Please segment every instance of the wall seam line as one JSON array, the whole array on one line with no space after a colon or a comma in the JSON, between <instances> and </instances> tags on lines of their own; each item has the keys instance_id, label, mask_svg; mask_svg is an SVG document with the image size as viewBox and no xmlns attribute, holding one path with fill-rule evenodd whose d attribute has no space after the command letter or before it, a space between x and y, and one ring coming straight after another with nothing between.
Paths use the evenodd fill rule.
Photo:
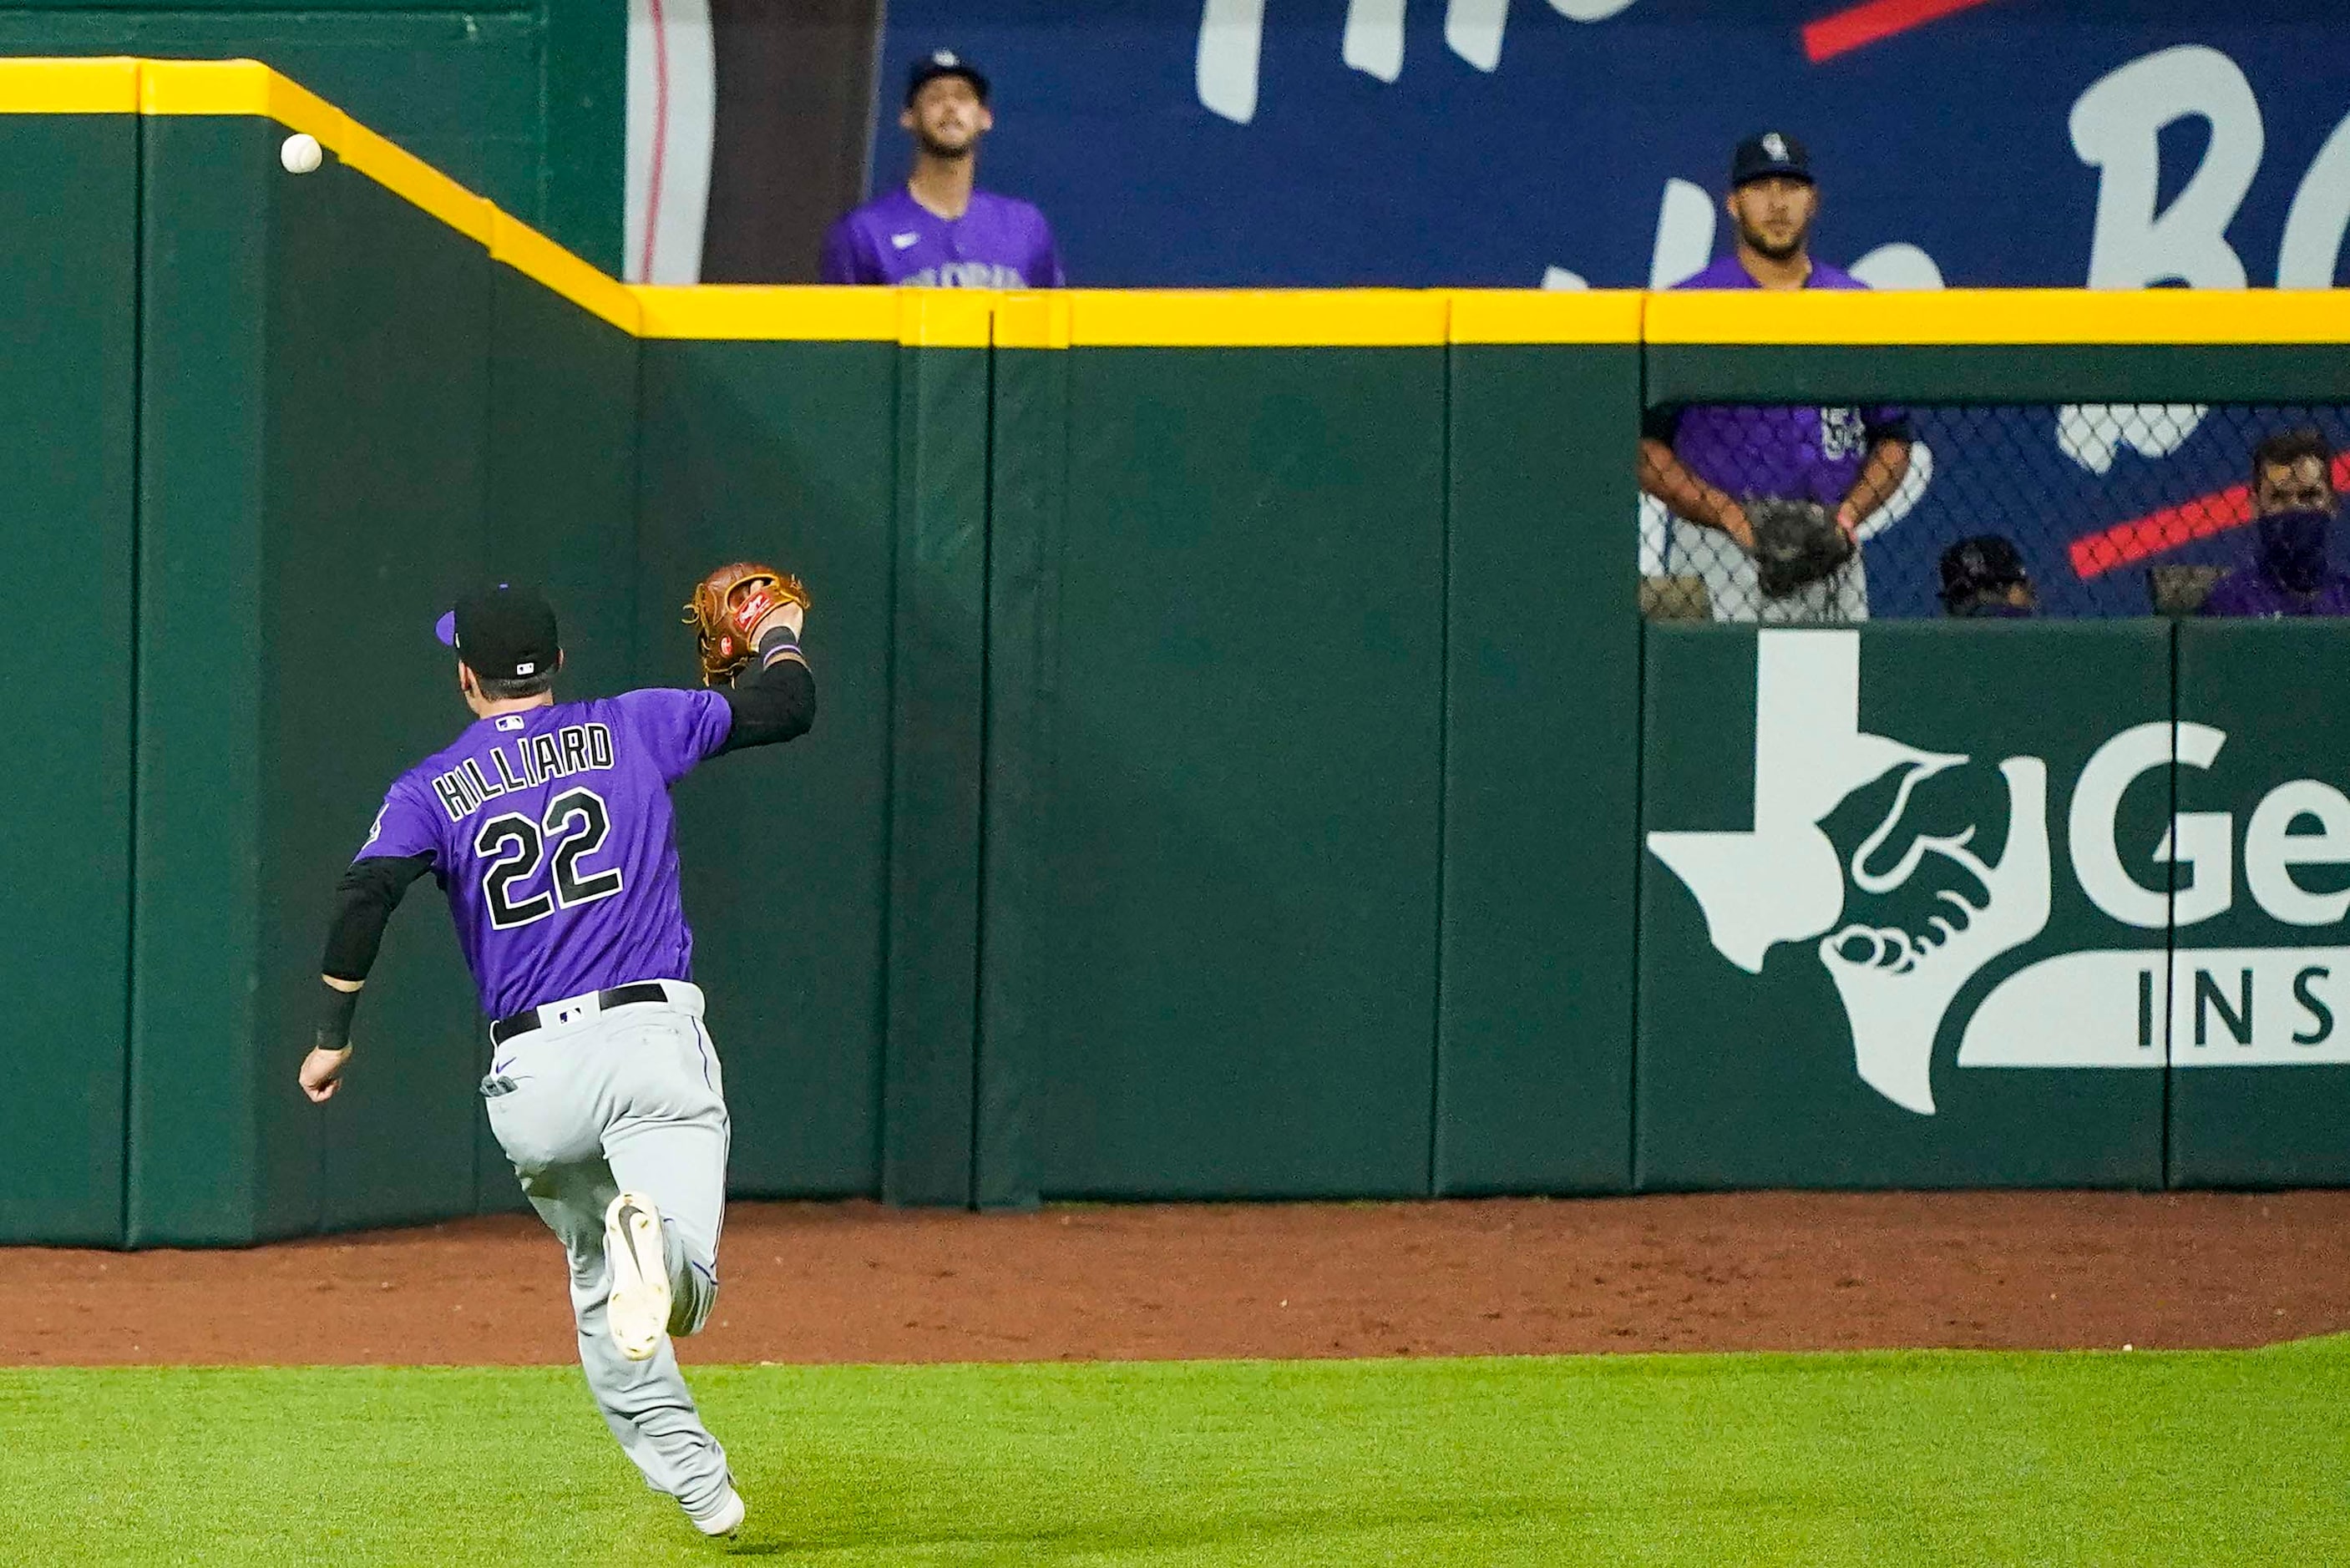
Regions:
<instances>
[{"instance_id":1,"label":"wall seam line","mask_svg":"<svg viewBox=\"0 0 2350 1568\"><path fill-rule=\"evenodd\" d=\"M982 477L979 616L978 722L973 830L973 937L971 983L972 1003L967 1145L966 1206L974 1211L981 1208L987 1008L987 958L990 763L993 725L994 529L996 493L996 352L993 341L995 315L992 308L983 386L984 410L982 424Z\"/></svg>"},{"instance_id":2,"label":"wall seam line","mask_svg":"<svg viewBox=\"0 0 2350 1568\"><path fill-rule=\"evenodd\" d=\"M880 951L875 1000L879 1045L873 1106L874 1197L884 1202L891 1201L895 1128L892 1124L893 1086L901 1050L895 1025L895 966L903 954L896 931L899 856L897 839L898 796L899 790L899 681L903 656L898 621L902 596L899 576L907 501L907 456L903 450L910 368L902 346L893 354L889 405L890 502L883 576L886 599L881 618L889 630L884 641L881 678L883 756L879 833L881 851Z\"/></svg>"},{"instance_id":3,"label":"wall seam line","mask_svg":"<svg viewBox=\"0 0 2350 1568\"><path fill-rule=\"evenodd\" d=\"M1424 1193L1432 1198L1439 1193L1444 1150L1444 1073L1446 1048L1445 1010L1448 818L1451 753L1450 718L1452 618L1453 422L1455 416L1454 358L1457 350L1450 341L1451 301L1446 299L1446 341L1440 350L1439 505L1440 593L1438 634L1436 733L1434 951L1432 957L1430 1120Z\"/></svg>"},{"instance_id":4,"label":"wall seam line","mask_svg":"<svg viewBox=\"0 0 2350 1568\"><path fill-rule=\"evenodd\" d=\"M133 623L127 641L125 913L122 1079L120 1090L120 1163L119 1174L117 1245L130 1247L135 1149L132 1136L135 1099L134 1054L138 992L140 735L140 709L143 614L139 613L143 589L142 563L145 346L145 116L132 115L132 123L130 452L129 600L133 607Z\"/></svg>"},{"instance_id":5,"label":"wall seam line","mask_svg":"<svg viewBox=\"0 0 2350 1568\"><path fill-rule=\"evenodd\" d=\"M1648 618L1639 612L1636 597L1633 606L1633 807L1628 950L1631 971L1627 999L1626 1190L1636 1193L1643 1189L1641 1176L1640 1067L1641 962L1645 883L1648 871L1645 851L1646 818L1646 753L1649 737L1647 696L1647 644L1651 629ZM1649 294L1642 293L1635 346L1635 425L1648 409L1649 354L1647 339ZM1633 537L1636 596L1638 543L1637 528Z\"/></svg>"},{"instance_id":6,"label":"wall seam line","mask_svg":"<svg viewBox=\"0 0 2350 1568\"><path fill-rule=\"evenodd\" d=\"M2162 997L2164 1010L2158 1137L2158 1187L2165 1191L2177 1189L2172 1146L2172 1097L2176 1067L2174 1028L2176 987L2178 980L2177 902L2180 857L2175 853L2166 866L2166 911ZM2166 625L2170 759L2165 831L2177 849L2180 774L2178 747L2181 722L2179 670L2183 640L2180 622L2174 618Z\"/></svg>"}]
</instances>

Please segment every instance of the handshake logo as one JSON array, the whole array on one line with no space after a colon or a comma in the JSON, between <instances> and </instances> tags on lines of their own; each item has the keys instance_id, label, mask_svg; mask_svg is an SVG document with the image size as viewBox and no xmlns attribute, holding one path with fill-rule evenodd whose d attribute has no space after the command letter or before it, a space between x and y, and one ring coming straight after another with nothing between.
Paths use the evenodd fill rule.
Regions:
<instances>
[{"instance_id":1,"label":"handshake logo","mask_svg":"<svg viewBox=\"0 0 2350 1568\"><path fill-rule=\"evenodd\" d=\"M1817 952L1845 1005L1859 1077L1897 1104L1922 1115L1934 1112L1929 1073L1935 1041L1949 1008L1967 981L1993 960L2040 935L2051 914L2051 872L2044 762L2029 756L2002 762L2009 805L2005 842L1994 864L1981 858L1973 825L1942 835L1910 820L1918 787L1970 759L1925 751L1858 728L1859 636L1856 631L1762 632L1758 640L1754 821L1751 832L1651 832L1647 844L1699 899L1715 950L1748 973L1759 974L1773 945L1817 939ZM1927 909L1901 925L1846 920L1846 880L1866 895L1895 895L1925 870L1929 858L1942 861ZM1889 812L1862 840L1847 866L1822 824L1856 792L1888 778L1894 782Z\"/></svg>"},{"instance_id":2,"label":"handshake logo","mask_svg":"<svg viewBox=\"0 0 2350 1568\"><path fill-rule=\"evenodd\" d=\"M1864 732L1859 726L1859 633L1847 630L1762 631L1758 635L1753 827L1741 832L1651 832L1647 846L1697 898L1714 950L1742 971L1759 975L1773 946L1811 941L1843 1004L1859 1077L1891 1101L1921 1116L1936 1111L1930 1071L1948 1013L1972 979L2049 928L2053 883L2047 767L2039 756L2007 756L1995 765L2004 787L2006 826L1995 860L1978 838L1991 794L1965 795L1962 780L1990 777L1989 763ZM1967 1018L1956 1058L1960 1068L2143 1068L2350 1064L2350 1031L2335 1027L2350 1001L2350 947L2279 944L2224 949L2189 946L2187 932L2233 908L2240 884L2270 922L2334 937L2350 913L2350 888L2313 888L2298 867L2350 866L2350 796L2322 780L2292 779L2268 791L2241 826L2231 812L2177 811L2147 857L2153 875L2134 877L2117 840L2123 794L2145 775L2171 769L2178 792L2219 757L2228 736L2207 724L2141 722L2107 738L2071 785L2065 832L2072 875L2086 902L2115 926L2140 933L2130 945L2079 948L2039 959L2002 978Z\"/></svg>"}]
</instances>

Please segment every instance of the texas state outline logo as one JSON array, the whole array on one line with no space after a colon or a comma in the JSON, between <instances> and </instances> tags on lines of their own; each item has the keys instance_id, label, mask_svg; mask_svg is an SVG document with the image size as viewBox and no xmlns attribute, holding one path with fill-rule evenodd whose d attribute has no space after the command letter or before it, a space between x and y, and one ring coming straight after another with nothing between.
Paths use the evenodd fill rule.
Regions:
<instances>
[{"instance_id":1,"label":"texas state outline logo","mask_svg":"<svg viewBox=\"0 0 2350 1568\"><path fill-rule=\"evenodd\" d=\"M1740 831L1650 831L1646 846L1696 898L1713 949L1738 970L1759 977L1769 951L1782 943L1811 943L1843 1006L1858 1076L1891 1103L1932 1116L1934 1053L1953 1004L1975 977L2048 929L2054 888L2047 763L2031 754L1999 758L2008 823L1995 858L1979 840L1979 824L1939 834L1912 821L1911 802L1920 787L1977 758L1929 750L1860 728L1860 633L1851 630L1761 630L1756 639L1753 826ZM2178 811L2135 876L2116 838L2123 792L2151 771L2210 768L2228 741L2224 731L2184 721L2136 723L2104 741L2071 782L2066 836L2071 872L2091 906L2116 925L2145 935L2137 946L2085 947L2036 960L1998 981L1966 1018L1955 1061L1960 1068L2111 1069L2350 1064L2350 1032L2335 1025L2350 1002L2350 946L2194 947L2191 928L2232 908L2239 872L2255 904L2276 924L2338 937L2350 891L2311 891L2294 867L2350 862L2350 797L2321 780L2288 780L2259 800L2239 836L2233 813ZM1886 795L1891 804L1846 855L1823 826L1856 794ZM1914 884L1925 888L1905 920L1866 913Z\"/></svg>"}]
</instances>

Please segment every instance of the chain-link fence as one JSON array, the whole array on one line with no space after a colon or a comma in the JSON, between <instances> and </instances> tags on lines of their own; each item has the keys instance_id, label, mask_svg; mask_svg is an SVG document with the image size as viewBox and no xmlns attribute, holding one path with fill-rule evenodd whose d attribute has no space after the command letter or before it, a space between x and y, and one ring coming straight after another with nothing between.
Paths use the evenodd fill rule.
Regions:
<instances>
[{"instance_id":1,"label":"chain-link fence","mask_svg":"<svg viewBox=\"0 0 2350 1568\"><path fill-rule=\"evenodd\" d=\"M1966 614L2095 617L2209 613L2350 614L2349 543L2328 544L2334 495L2350 487L2350 407L2178 405L1972 405L1827 409L1771 405L1699 406L1652 412L1643 431L1638 547L1642 610L1652 617L1795 624ZM2263 465L2272 483L2255 495L2252 454L2272 437L2287 461ZM1766 497L1817 504L1808 526ZM1759 543L1752 535L1761 518L1773 519Z\"/></svg>"}]
</instances>

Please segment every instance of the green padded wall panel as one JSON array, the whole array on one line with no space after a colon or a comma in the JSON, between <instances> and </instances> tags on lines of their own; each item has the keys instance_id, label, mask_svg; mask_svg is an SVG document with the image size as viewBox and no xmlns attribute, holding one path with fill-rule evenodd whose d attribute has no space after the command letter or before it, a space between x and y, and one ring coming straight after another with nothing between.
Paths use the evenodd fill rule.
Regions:
<instances>
[{"instance_id":1,"label":"green padded wall panel","mask_svg":"<svg viewBox=\"0 0 2350 1568\"><path fill-rule=\"evenodd\" d=\"M821 694L814 732L783 748L722 759L691 775L676 791L687 912L696 924L696 975L710 994L710 1026L725 1063L734 1129L731 1178L736 1191L752 1195L874 1194L879 1190L884 933L887 905L893 441L898 348L889 344L646 342L644 349L636 683L692 684L699 670L681 610L697 576L727 560L760 556L803 576L815 601L805 640Z\"/></svg>"},{"instance_id":2,"label":"green padded wall panel","mask_svg":"<svg viewBox=\"0 0 2350 1568\"><path fill-rule=\"evenodd\" d=\"M1629 581L1618 572L1574 570L1571 562L1620 556L1636 496L1620 435L1623 410L1638 404L1638 351L1631 346L1457 347L1451 349L1442 967L1434 1175L1439 1192L1623 1190L1630 1184L1634 898L1636 859L1639 628Z\"/></svg>"},{"instance_id":3,"label":"green padded wall panel","mask_svg":"<svg viewBox=\"0 0 2350 1568\"><path fill-rule=\"evenodd\" d=\"M1024 939L1024 1041L987 1044L1024 1053L1029 1166L1042 1195L1199 1197L1417 1193L1429 1190L1441 746L1444 360L1436 349L1077 349L1067 352L1066 445L1057 534L1014 547L1050 637L1023 676L1050 711L1032 767L1025 843L1008 852L1034 857L1027 882L1039 904Z\"/></svg>"},{"instance_id":4,"label":"green padded wall panel","mask_svg":"<svg viewBox=\"0 0 2350 1568\"><path fill-rule=\"evenodd\" d=\"M0 488L8 496L11 567L0 583L0 623L8 627L9 670L0 684L0 726L9 736L11 804L0 820L0 981L14 997L5 1043L13 1086L0 1112L0 1237L21 1241L103 1243L120 1240L122 1225L128 972L130 969L133 660L130 652L137 611L133 512L138 120L126 115L0 117L0 178L10 217L0 235L0 267L13 296L0 335Z\"/></svg>"}]
</instances>

